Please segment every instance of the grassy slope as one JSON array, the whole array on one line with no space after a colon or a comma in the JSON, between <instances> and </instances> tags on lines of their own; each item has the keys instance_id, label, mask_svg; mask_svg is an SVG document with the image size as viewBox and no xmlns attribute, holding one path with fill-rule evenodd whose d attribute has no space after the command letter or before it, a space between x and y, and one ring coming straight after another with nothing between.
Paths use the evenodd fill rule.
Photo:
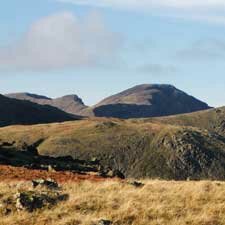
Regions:
<instances>
[{"instance_id":1,"label":"grassy slope","mask_svg":"<svg viewBox=\"0 0 225 225\"><path fill-rule=\"evenodd\" d=\"M50 209L39 210L32 214L16 211L9 215L1 215L1 225L51 225L55 224L60 225L89 225L96 224L99 219L107 219L113 221L113 225L145 225L149 224L154 225L185 225L189 224L194 225L225 225L225 183L204 181L200 182L171 182L157 181L145 181L146 185L142 188L136 188L128 184L111 181L96 183L85 182L79 183L70 183L63 184L63 192L69 194L69 200L58 205ZM30 182L13 182L11 183L0 183L0 203L9 196L13 196L18 191L30 189ZM0 208L0 214L4 209Z\"/></svg>"},{"instance_id":2,"label":"grassy slope","mask_svg":"<svg viewBox=\"0 0 225 225\"><path fill-rule=\"evenodd\" d=\"M216 132L224 136L225 136L225 107L221 107L221 108L214 109L187 114L178 115L174 116L164 117L152 119L147 119L144 121L152 121L156 122L157 121L161 123L177 125L185 126L189 126L196 127L209 130L210 131Z\"/></svg>"},{"instance_id":3,"label":"grassy slope","mask_svg":"<svg viewBox=\"0 0 225 225\"><path fill-rule=\"evenodd\" d=\"M158 122L154 123L140 120L126 120L126 121L114 119L91 119L79 121L54 124L30 126L13 126L0 129L0 140L10 142L17 141L14 148L19 149L26 143L29 145L36 143L40 154L54 156L54 157L71 155L75 158L89 160L96 156L103 164L122 171L126 176L139 177L145 177L169 179L203 178L224 179L225 173L225 141L216 135L213 136L206 131L202 131L196 128L176 126L164 124Z\"/></svg>"}]
</instances>

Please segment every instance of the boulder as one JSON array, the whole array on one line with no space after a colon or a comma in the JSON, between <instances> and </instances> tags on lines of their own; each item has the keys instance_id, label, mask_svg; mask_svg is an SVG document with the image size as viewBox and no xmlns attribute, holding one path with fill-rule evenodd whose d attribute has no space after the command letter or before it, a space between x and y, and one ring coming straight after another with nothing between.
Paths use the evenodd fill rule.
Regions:
<instances>
[{"instance_id":1,"label":"boulder","mask_svg":"<svg viewBox=\"0 0 225 225\"><path fill-rule=\"evenodd\" d=\"M108 178L116 178L125 179L125 175L120 171L118 170L114 170L109 168L107 169L101 169L99 173L100 176Z\"/></svg>"},{"instance_id":2,"label":"boulder","mask_svg":"<svg viewBox=\"0 0 225 225\"><path fill-rule=\"evenodd\" d=\"M33 189L34 188L35 188L39 186L46 187L49 189L58 189L59 187L59 186L57 182L50 178L46 179L40 179L32 180Z\"/></svg>"},{"instance_id":3,"label":"boulder","mask_svg":"<svg viewBox=\"0 0 225 225\"><path fill-rule=\"evenodd\" d=\"M52 167L54 166L48 165L48 171L51 172L56 172L56 170Z\"/></svg>"},{"instance_id":4,"label":"boulder","mask_svg":"<svg viewBox=\"0 0 225 225\"><path fill-rule=\"evenodd\" d=\"M134 181L130 182L129 184L137 188L140 188L144 186L144 184L140 182Z\"/></svg>"},{"instance_id":5,"label":"boulder","mask_svg":"<svg viewBox=\"0 0 225 225\"><path fill-rule=\"evenodd\" d=\"M26 210L30 212L32 212L37 209L43 208L49 200L48 196L43 194L39 194L32 192L20 192L22 193L17 193L15 197L16 199L16 208L18 211L21 210Z\"/></svg>"},{"instance_id":6,"label":"boulder","mask_svg":"<svg viewBox=\"0 0 225 225\"><path fill-rule=\"evenodd\" d=\"M113 177L116 177L121 179L125 179L125 175L119 170L113 170Z\"/></svg>"},{"instance_id":7,"label":"boulder","mask_svg":"<svg viewBox=\"0 0 225 225\"><path fill-rule=\"evenodd\" d=\"M100 220L97 224L98 225L111 225L112 223L113 222L109 220L105 220L104 219Z\"/></svg>"},{"instance_id":8,"label":"boulder","mask_svg":"<svg viewBox=\"0 0 225 225\"><path fill-rule=\"evenodd\" d=\"M63 194L63 195L57 192L41 192L27 191L23 191L25 192L20 192L15 195L15 204L16 208L18 211L23 210L25 210L29 212L32 212L38 209L41 209L45 207L50 207L56 204L60 201L64 201L68 199L68 195L67 194Z\"/></svg>"}]
</instances>

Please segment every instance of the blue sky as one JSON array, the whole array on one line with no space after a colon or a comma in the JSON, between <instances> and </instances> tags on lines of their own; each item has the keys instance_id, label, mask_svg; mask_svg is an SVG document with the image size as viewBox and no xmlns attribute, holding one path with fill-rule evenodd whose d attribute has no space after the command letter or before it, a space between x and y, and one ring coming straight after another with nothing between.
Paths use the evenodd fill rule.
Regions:
<instances>
[{"instance_id":1,"label":"blue sky","mask_svg":"<svg viewBox=\"0 0 225 225\"><path fill-rule=\"evenodd\" d=\"M225 1L221 0L209 1L205 3L201 0L197 1L187 0L178 1L166 0L153 1L147 0L140 1L130 0L119 1L105 0L71 0L65 1L61 0L41 0L37 1L23 0L9 0L1 2L0 13L0 93L21 92L28 92L42 94L52 97L56 97L72 93L77 94L88 104L93 105L106 96L113 94L137 84L146 83L169 83L186 92L199 98L212 106L220 106L225 105L225 78L224 74L225 68L225 10Z\"/></svg>"}]
</instances>

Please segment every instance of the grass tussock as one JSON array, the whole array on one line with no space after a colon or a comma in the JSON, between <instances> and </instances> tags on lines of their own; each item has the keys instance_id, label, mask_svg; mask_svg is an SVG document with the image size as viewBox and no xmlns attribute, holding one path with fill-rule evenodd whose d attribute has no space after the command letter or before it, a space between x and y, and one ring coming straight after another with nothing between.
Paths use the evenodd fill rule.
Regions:
<instances>
[{"instance_id":1,"label":"grass tussock","mask_svg":"<svg viewBox=\"0 0 225 225\"><path fill-rule=\"evenodd\" d=\"M220 225L225 224L225 182L212 182L208 181L194 182L190 181L186 182L160 181L155 181L144 181L145 186L141 188L136 188L129 184L116 181L94 182L90 182L86 181L78 183L74 182L63 184L63 192L69 193L69 200L65 202L60 203L52 208L39 210L31 214L24 212L14 212L9 215L2 215L0 218L0 225L53 225L90 225L94 224L101 219L107 219L113 221L113 225L207 225ZM26 190L30 188L30 182L21 182L19 183L0 183L0 201L7 196L13 195L18 190Z\"/></svg>"}]
</instances>

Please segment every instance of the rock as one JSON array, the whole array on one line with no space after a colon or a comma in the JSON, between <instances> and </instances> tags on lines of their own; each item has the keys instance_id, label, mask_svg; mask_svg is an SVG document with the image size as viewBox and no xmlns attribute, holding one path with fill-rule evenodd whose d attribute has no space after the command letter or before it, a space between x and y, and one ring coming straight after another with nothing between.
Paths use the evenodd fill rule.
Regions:
<instances>
[{"instance_id":1,"label":"rock","mask_svg":"<svg viewBox=\"0 0 225 225\"><path fill-rule=\"evenodd\" d=\"M125 175L120 171L118 170L114 170L113 172L113 176L116 177L120 178L121 179L125 179Z\"/></svg>"},{"instance_id":2,"label":"rock","mask_svg":"<svg viewBox=\"0 0 225 225\"><path fill-rule=\"evenodd\" d=\"M41 164L40 167L40 168L44 170L48 170L48 165ZM37 163L37 165L38 165L38 164Z\"/></svg>"},{"instance_id":3,"label":"rock","mask_svg":"<svg viewBox=\"0 0 225 225\"><path fill-rule=\"evenodd\" d=\"M58 189L59 187L58 183L57 182L50 178L46 179L40 179L32 180L33 189L34 188L38 187L36 186L41 186L46 187L50 189Z\"/></svg>"},{"instance_id":4,"label":"rock","mask_svg":"<svg viewBox=\"0 0 225 225\"><path fill-rule=\"evenodd\" d=\"M137 188L140 188L144 186L144 184L140 182L134 181L132 182L129 183L129 184Z\"/></svg>"},{"instance_id":5,"label":"rock","mask_svg":"<svg viewBox=\"0 0 225 225\"><path fill-rule=\"evenodd\" d=\"M61 195L57 192L39 192L27 191L23 191L25 192L20 192L15 195L15 199L16 201L15 205L17 210L19 211L21 210L25 210L29 212L32 212L38 209L41 209L45 207L49 207L54 205L58 203L56 202L63 201L64 201L68 199L68 195L64 194L65 195Z\"/></svg>"},{"instance_id":6,"label":"rock","mask_svg":"<svg viewBox=\"0 0 225 225\"><path fill-rule=\"evenodd\" d=\"M102 129L106 129L104 128L108 129L112 128L118 125L117 124L117 123L109 121L105 122L102 122L96 125L96 128Z\"/></svg>"},{"instance_id":7,"label":"rock","mask_svg":"<svg viewBox=\"0 0 225 225\"><path fill-rule=\"evenodd\" d=\"M12 202L13 202L11 197L8 197L4 199L0 202L0 216L5 215L3 216L7 216L12 213L12 208L11 206Z\"/></svg>"},{"instance_id":8,"label":"rock","mask_svg":"<svg viewBox=\"0 0 225 225\"><path fill-rule=\"evenodd\" d=\"M48 171L51 172L56 172L56 170L50 165L48 165Z\"/></svg>"},{"instance_id":9,"label":"rock","mask_svg":"<svg viewBox=\"0 0 225 225\"><path fill-rule=\"evenodd\" d=\"M6 208L3 210L3 214L6 216L10 214L11 214L12 210L8 208Z\"/></svg>"},{"instance_id":10,"label":"rock","mask_svg":"<svg viewBox=\"0 0 225 225\"><path fill-rule=\"evenodd\" d=\"M106 172L105 176L106 174L106 178L107 177L113 178L114 176L114 171L112 170L108 170L110 171Z\"/></svg>"},{"instance_id":11,"label":"rock","mask_svg":"<svg viewBox=\"0 0 225 225\"><path fill-rule=\"evenodd\" d=\"M99 173L100 176L105 177L112 178L116 178L125 179L125 177L123 173L121 171L117 170L113 170L109 168L107 169L102 169Z\"/></svg>"},{"instance_id":12,"label":"rock","mask_svg":"<svg viewBox=\"0 0 225 225\"><path fill-rule=\"evenodd\" d=\"M108 220L103 220L103 219L99 221L97 225L111 225L112 223L112 221Z\"/></svg>"},{"instance_id":13,"label":"rock","mask_svg":"<svg viewBox=\"0 0 225 225\"><path fill-rule=\"evenodd\" d=\"M36 194L31 192L23 192L21 193L17 193L15 197L16 199L16 207L18 211L22 210L26 210L30 212L32 212L36 209L44 207L44 201L45 197L47 198L47 196L42 196Z\"/></svg>"},{"instance_id":14,"label":"rock","mask_svg":"<svg viewBox=\"0 0 225 225\"><path fill-rule=\"evenodd\" d=\"M99 164L100 163L100 159L99 161L96 157L93 157L90 161L91 164Z\"/></svg>"}]
</instances>

